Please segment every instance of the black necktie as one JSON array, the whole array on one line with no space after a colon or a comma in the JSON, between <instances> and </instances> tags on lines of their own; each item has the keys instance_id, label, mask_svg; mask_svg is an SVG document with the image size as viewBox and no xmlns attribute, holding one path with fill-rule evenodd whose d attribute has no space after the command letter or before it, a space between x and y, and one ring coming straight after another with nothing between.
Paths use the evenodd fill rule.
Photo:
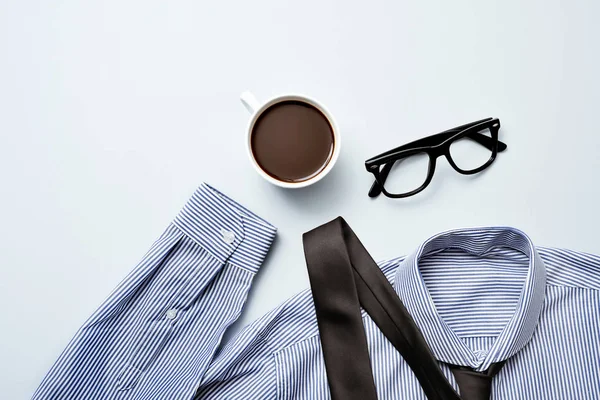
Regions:
<instances>
[{"instance_id":1,"label":"black necktie","mask_svg":"<svg viewBox=\"0 0 600 400\"><path fill-rule=\"evenodd\" d=\"M489 368L494 373L486 374L452 368L461 392L460 397L445 377L418 328L387 279L343 218L339 217L303 235L304 249L312 291L330 391L333 400L377 400L365 333L360 310L361 305L383 333L399 352L415 374L428 399L433 400L489 400L491 378L502 367L495 365Z\"/></svg>"},{"instance_id":2,"label":"black necktie","mask_svg":"<svg viewBox=\"0 0 600 400\"><path fill-rule=\"evenodd\" d=\"M486 371L481 372L477 372L467 367L451 365L449 366L458 384L460 391L462 400L489 400L491 392L491 385L493 377L498 373L504 364L504 361L502 362L492 364Z\"/></svg>"}]
</instances>

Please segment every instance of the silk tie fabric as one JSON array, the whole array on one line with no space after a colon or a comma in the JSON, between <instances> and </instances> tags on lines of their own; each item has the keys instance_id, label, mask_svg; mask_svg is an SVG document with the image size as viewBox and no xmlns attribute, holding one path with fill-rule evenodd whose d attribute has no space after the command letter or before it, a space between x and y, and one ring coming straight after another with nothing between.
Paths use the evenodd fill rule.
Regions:
<instances>
[{"instance_id":1,"label":"silk tie fabric","mask_svg":"<svg viewBox=\"0 0 600 400\"><path fill-rule=\"evenodd\" d=\"M376 400L377 398L360 309L364 309L407 362L419 381L428 399L433 400L489 400L491 380L501 367L501 364L490 367L490 375L451 366L461 392L460 397L446 379L417 326L396 294L393 288L357 237L343 218L339 217L303 235L304 249L312 291L328 380L333 400Z\"/></svg>"},{"instance_id":2,"label":"silk tie fabric","mask_svg":"<svg viewBox=\"0 0 600 400\"><path fill-rule=\"evenodd\" d=\"M504 364L504 362L499 362L491 365L486 371L482 372L473 371L472 368L452 365L451 364L450 368L458 384L460 390L461 396L463 400L487 400L490 398L491 390L491 385L493 377L498 373Z\"/></svg>"}]
</instances>

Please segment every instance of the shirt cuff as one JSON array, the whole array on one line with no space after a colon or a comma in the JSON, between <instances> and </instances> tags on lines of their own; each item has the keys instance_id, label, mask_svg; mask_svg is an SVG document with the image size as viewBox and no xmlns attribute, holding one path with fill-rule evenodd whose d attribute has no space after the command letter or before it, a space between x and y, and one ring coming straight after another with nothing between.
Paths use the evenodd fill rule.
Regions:
<instances>
[{"instance_id":1,"label":"shirt cuff","mask_svg":"<svg viewBox=\"0 0 600 400\"><path fill-rule=\"evenodd\" d=\"M264 260L276 235L277 228L214 188L204 182L195 192L177 216L173 223L185 234L223 263L227 262L256 273Z\"/></svg>"}]
</instances>

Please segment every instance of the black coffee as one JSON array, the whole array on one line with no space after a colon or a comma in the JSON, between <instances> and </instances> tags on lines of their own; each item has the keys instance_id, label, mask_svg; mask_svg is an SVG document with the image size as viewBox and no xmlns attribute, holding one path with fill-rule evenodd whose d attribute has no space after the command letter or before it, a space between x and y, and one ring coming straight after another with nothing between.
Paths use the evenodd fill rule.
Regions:
<instances>
[{"instance_id":1,"label":"black coffee","mask_svg":"<svg viewBox=\"0 0 600 400\"><path fill-rule=\"evenodd\" d=\"M335 145L334 140L333 130L327 118L316 108L306 103L298 101L283 101L272 106L263 112L254 125L251 137L251 147L255 160L264 171L276 179L287 182L299 182L307 180L319 174L327 165L331 159Z\"/></svg>"}]
</instances>

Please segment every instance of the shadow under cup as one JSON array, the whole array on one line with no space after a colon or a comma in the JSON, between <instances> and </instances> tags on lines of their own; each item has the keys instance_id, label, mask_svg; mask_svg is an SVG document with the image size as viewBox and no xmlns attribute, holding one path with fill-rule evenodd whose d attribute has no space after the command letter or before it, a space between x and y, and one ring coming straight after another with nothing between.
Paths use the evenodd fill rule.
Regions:
<instances>
[{"instance_id":1,"label":"shadow under cup","mask_svg":"<svg viewBox=\"0 0 600 400\"><path fill-rule=\"evenodd\" d=\"M254 124L251 134L250 142L252 154L256 162L263 171L276 180L289 183L298 183L307 181L319 175L327 166L331 162L336 144L333 129L327 117L315 106L299 100L285 100L272 105L262 112Z\"/></svg>"}]
</instances>

